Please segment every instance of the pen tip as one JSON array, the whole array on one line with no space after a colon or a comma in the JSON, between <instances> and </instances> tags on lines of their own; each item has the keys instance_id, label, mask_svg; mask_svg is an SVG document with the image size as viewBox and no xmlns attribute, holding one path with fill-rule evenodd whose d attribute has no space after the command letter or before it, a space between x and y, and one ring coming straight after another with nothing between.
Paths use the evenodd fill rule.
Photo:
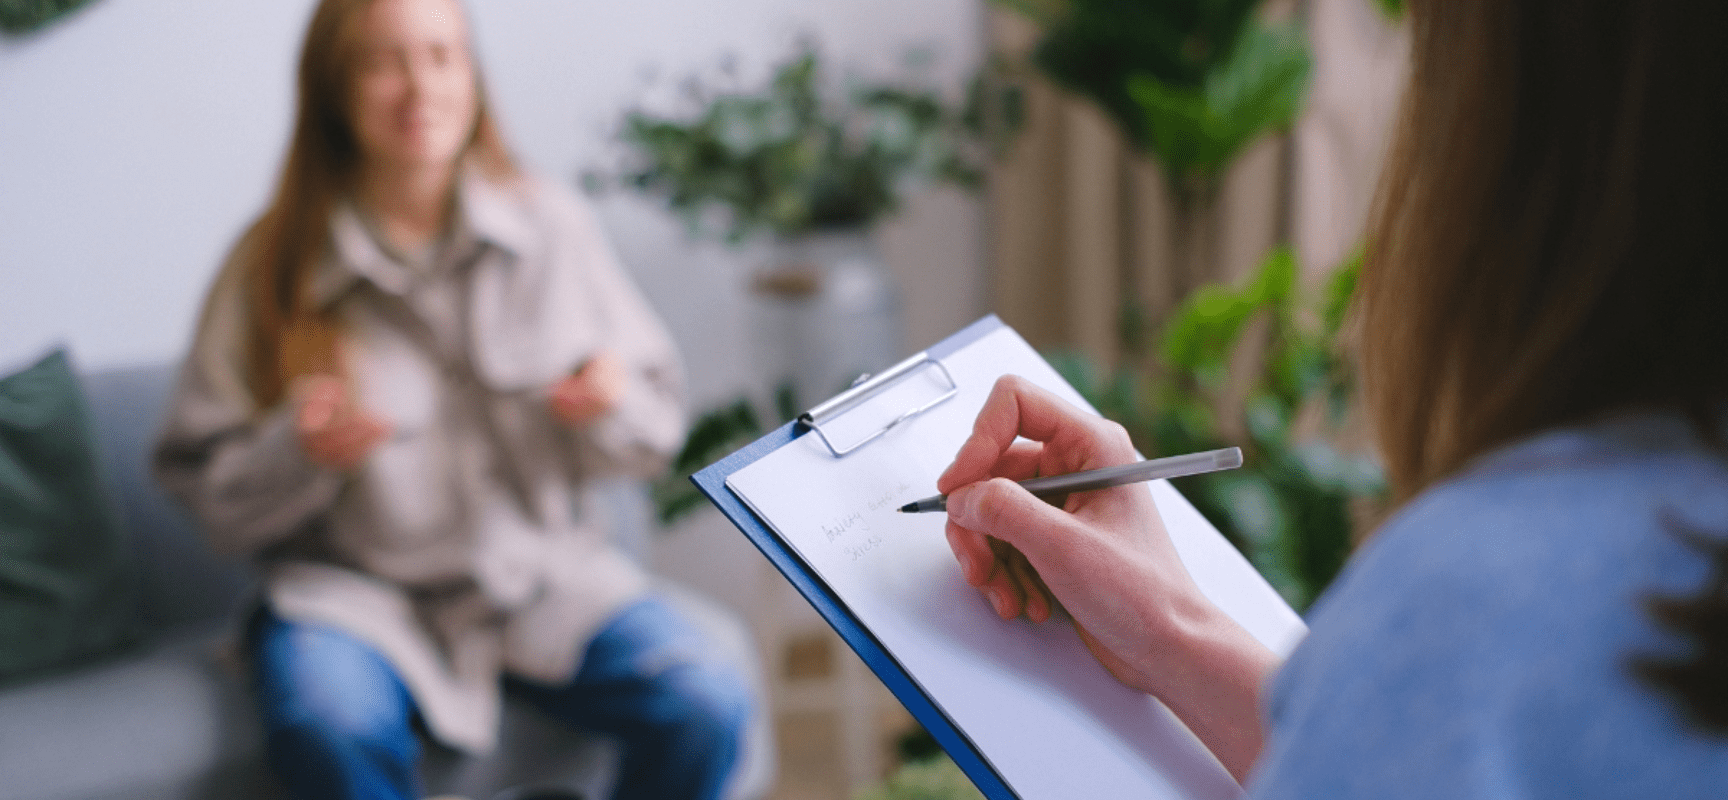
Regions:
<instances>
[{"instance_id":1,"label":"pen tip","mask_svg":"<svg viewBox=\"0 0 1728 800\"><path fill-rule=\"evenodd\" d=\"M912 513L915 509L916 503L910 503L896 509L900 513Z\"/></svg>"}]
</instances>

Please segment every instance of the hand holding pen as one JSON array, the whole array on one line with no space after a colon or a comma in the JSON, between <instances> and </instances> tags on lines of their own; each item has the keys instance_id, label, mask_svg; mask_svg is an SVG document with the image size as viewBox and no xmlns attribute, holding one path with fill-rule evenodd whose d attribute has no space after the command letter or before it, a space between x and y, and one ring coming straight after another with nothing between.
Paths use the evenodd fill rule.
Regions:
<instances>
[{"instance_id":1,"label":"hand holding pen","mask_svg":"<svg viewBox=\"0 0 1728 800\"><path fill-rule=\"evenodd\" d=\"M1057 601L1073 618L1082 639L1106 669L1127 685L1162 696L1179 692L1180 671L1149 657L1165 647L1188 646L1173 640L1194 630L1241 631L1206 599L1193 582L1169 538L1149 491L1136 487L1072 492L1058 509L1016 482L1037 475L1059 475L1140 463L1125 431L1117 424L1077 409L1026 380L1008 375L997 382L953 464L938 480L937 489L947 494L947 538L968 583L981 591L1004 620L1024 615L1037 623L1049 618Z\"/></svg>"}]
</instances>

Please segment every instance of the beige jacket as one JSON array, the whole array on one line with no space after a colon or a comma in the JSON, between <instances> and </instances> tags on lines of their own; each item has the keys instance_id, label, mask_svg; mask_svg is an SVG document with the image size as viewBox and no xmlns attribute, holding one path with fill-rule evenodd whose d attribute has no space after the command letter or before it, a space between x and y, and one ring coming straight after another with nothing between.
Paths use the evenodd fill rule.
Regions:
<instances>
[{"instance_id":1,"label":"beige jacket","mask_svg":"<svg viewBox=\"0 0 1728 800\"><path fill-rule=\"evenodd\" d=\"M570 192L531 178L503 187L470 174L460 185L457 226L430 263L411 268L385 250L350 206L333 217L331 254L315 276L314 291L344 325L346 359L360 404L395 427L354 473L341 474L309 463L297 442L289 406L257 409L243 381L244 302L238 264L248 256L242 241L218 277L183 369L154 463L159 481L192 510L217 550L255 556L264 567L265 600L284 618L333 624L376 646L398 669L434 735L452 745L483 752L495 742L501 672L559 685L574 675L584 645L610 615L646 591L646 578L581 508L577 487L590 477L621 473L644 476L657 472L682 439L681 374L673 346L662 325L621 270L591 212ZM572 431L550 416L546 390L602 347L629 365L629 385L617 409L590 427Z\"/></svg>"}]
</instances>

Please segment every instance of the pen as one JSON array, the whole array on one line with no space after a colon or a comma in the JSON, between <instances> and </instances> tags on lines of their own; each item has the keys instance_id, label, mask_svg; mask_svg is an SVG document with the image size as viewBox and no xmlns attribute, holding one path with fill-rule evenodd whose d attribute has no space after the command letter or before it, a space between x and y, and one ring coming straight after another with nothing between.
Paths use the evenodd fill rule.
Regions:
<instances>
[{"instance_id":1,"label":"pen","mask_svg":"<svg viewBox=\"0 0 1728 800\"><path fill-rule=\"evenodd\" d=\"M1054 476L1036 478L1020 481L1019 485L1035 496L1048 500L1076 492L1089 491L1144 481L1180 477L1240 467L1242 463L1241 451L1236 446L1222 449L1142 461L1123 465ZM900 513L921 513L947 510L947 495L936 495L899 507Z\"/></svg>"}]
</instances>

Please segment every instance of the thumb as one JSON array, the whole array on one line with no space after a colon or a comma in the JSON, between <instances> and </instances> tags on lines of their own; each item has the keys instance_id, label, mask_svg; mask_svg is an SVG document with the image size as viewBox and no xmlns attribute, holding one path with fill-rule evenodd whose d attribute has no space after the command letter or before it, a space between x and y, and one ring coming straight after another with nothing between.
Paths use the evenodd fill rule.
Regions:
<instances>
[{"instance_id":1,"label":"thumb","mask_svg":"<svg viewBox=\"0 0 1728 800\"><path fill-rule=\"evenodd\" d=\"M372 438L376 441L388 438L394 432L394 424L389 420L368 413L364 419L369 429Z\"/></svg>"},{"instance_id":2,"label":"thumb","mask_svg":"<svg viewBox=\"0 0 1728 800\"><path fill-rule=\"evenodd\" d=\"M988 535L1012 545L1036 563L1046 560L1039 557L1048 551L1051 542L1062 539L1076 523L1070 514L1036 497L1014 482L1005 478L994 478L959 489L949 496L948 508L950 519L961 527Z\"/></svg>"},{"instance_id":3,"label":"thumb","mask_svg":"<svg viewBox=\"0 0 1728 800\"><path fill-rule=\"evenodd\" d=\"M302 399L296 416L300 429L308 431L317 431L329 426L339 411L339 400L323 387L314 385L310 388Z\"/></svg>"}]
</instances>

